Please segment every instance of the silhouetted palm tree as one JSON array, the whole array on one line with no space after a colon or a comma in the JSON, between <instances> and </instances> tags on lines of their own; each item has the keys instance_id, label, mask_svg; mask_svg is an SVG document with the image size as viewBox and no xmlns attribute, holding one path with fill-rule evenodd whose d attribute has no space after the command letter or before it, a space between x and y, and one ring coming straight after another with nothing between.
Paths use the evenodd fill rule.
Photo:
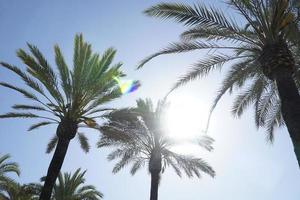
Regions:
<instances>
[{"instance_id":1,"label":"silhouetted palm tree","mask_svg":"<svg viewBox=\"0 0 300 200\"><path fill-rule=\"evenodd\" d=\"M178 143L167 136L164 127L164 114L168 105L163 101L158 103L158 104L155 110L150 99L137 101L137 107L132 109L123 109L111 112L107 117L108 122L101 127L100 130L103 134L98 144L98 147L112 147L117 148L107 156L109 160L120 159L113 169L113 173L116 173L128 164L132 163L131 174L134 175L136 171L148 163L148 169L151 176L151 185L150 200L157 200L158 196L158 187L161 173L169 166L172 166L178 176L181 176L182 171L189 177L195 176L200 177L200 172L208 173L211 177L215 175L214 170L204 161L202 159L176 153L170 148ZM212 150L211 143L212 143L212 139L208 137L204 137L197 141L199 145L208 150Z\"/></svg>"},{"instance_id":2,"label":"silhouetted palm tree","mask_svg":"<svg viewBox=\"0 0 300 200\"><path fill-rule=\"evenodd\" d=\"M54 187L52 200L98 200L102 198L103 198L103 194L101 192L97 191L95 187L91 185L84 185L85 181L84 176L86 172L87 171L80 172L80 169L77 169L74 174L68 173L63 173L65 174L60 173L58 177L57 182Z\"/></svg>"},{"instance_id":3,"label":"silhouetted palm tree","mask_svg":"<svg viewBox=\"0 0 300 200\"><path fill-rule=\"evenodd\" d=\"M58 124L56 134L48 144L47 153L56 148L48 170L47 176L40 197L41 200L49 200L56 179L60 171L70 142L76 135L79 139L81 146L86 152L90 149L86 136L78 130L79 125L83 123L90 127L95 127L96 123L94 119L101 116L104 111L111 110L101 106L121 96L121 92L115 79L125 75L120 71L121 63L112 65L116 50L109 48L101 55L92 52L91 45L83 41L82 35L75 36L75 44L73 60L73 67L71 70L67 65L59 47L57 45L54 47L55 53L55 60L58 70L57 75L37 47L28 43L30 54L21 49L17 51L17 56L25 63L27 73L23 71L19 68L6 63L2 62L2 66L17 74L35 93L34 93L11 84L1 82L0 85L16 91L22 94L29 99L36 103L32 105L14 105L13 108L17 110L30 110L36 112L11 112L0 116L0 118L37 118L45 120L31 126L29 130L35 129L39 127L51 124Z\"/></svg>"},{"instance_id":4,"label":"silhouetted palm tree","mask_svg":"<svg viewBox=\"0 0 300 200\"><path fill-rule=\"evenodd\" d=\"M11 157L7 154L0 156L0 199L5 197L5 193L7 192L7 188L12 184L16 182L11 178L7 175L10 173L14 173L18 175L19 177L20 173L20 172L18 164L14 162L10 162L7 160Z\"/></svg>"},{"instance_id":5,"label":"silhouetted palm tree","mask_svg":"<svg viewBox=\"0 0 300 200\"><path fill-rule=\"evenodd\" d=\"M160 3L146 10L146 15L167 19L172 19L189 27L182 35L182 42L173 43L161 51L150 56L141 62L140 67L153 58L162 54L180 53L196 50L208 50L214 53L208 57L197 62L186 75L182 76L172 89L174 89L192 80L205 76L215 69L220 69L224 64L229 63L229 69L212 107L212 111L220 99L227 91L231 92L238 89L243 89L234 101L233 112L235 116L240 116L248 105L254 104L256 123L257 127L267 127L268 139L272 141L274 127L286 124L293 143L298 162L300 165L300 97L298 92L300 76L299 65L300 61L299 16L296 17L298 12L297 1L279 0L227 0L228 4L243 18L245 26L239 25L231 18L218 9L197 4L193 6L173 3Z\"/></svg>"}]
</instances>

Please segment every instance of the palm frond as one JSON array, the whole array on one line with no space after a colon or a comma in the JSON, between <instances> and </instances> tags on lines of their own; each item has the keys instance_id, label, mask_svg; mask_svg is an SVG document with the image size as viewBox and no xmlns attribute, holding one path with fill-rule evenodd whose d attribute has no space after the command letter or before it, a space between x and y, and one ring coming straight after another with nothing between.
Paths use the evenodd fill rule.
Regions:
<instances>
[{"instance_id":1,"label":"palm frond","mask_svg":"<svg viewBox=\"0 0 300 200\"><path fill-rule=\"evenodd\" d=\"M0 118L39 118L39 116L29 112L25 113L20 113L10 112L2 115L0 115Z\"/></svg>"},{"instance_id":2,"label":"palm frond","mask_svg":"<svg viewBox=\"0 0 300 200\"><path fill-rule=\"evenodd\" d=\"M128 165L133 158L133 157L136 152L134 150L130 149L129 149L123 153L121 160L116 163L112 171L114 174L118 172L127 165Z\"/></svg>"},{"instance_id":3,"label":"palm frond","mask_svg":"<svg viewBox=\"0 0 300 200\"><path fill-rule=\"evenodd\" d=\"M24 82L31 88L45 97L47 97L44 92L41 86L35 81L28 76L17 67L4 62L0 62L1 65L7 69L8 69L16 74L20 77L21 77Z\"/></svg>"},{"instance_id":4,"label":"palm frond","mask_svg":"<svg viewBox=\"0 0 300 200\"><path fill-rule=\"evenodd\" d=\"M237 63L231 67L230 71L227 73L225 78L222 82L222 86L221 87L218 91L216 96L213 101L213 103L211 107L207 127L206 129L208 129L210 119L215 108L218 103L223 96L227 91L232 91L233 87L235 86L239 87L243 86L246 81L255 75L255 70L257 66L255 66L253 62L252 64L250 59L245 61L242 61Z\"/></svg>"},{"instance_id":5,"label":"palm frond","mask_svg":"<svg viewBox=\"0 0 300 200\"><path fill-rule=\"evenodd\" d=\"M277 100L278 102L278 95L277 97L276 87L275 83L271 83L269 88L268 86L266 89L259 100L257 102L255 111L255 117L256 125L257 127L264 126L265 124L266 119L267 121L269 111L274 107L274 104Z\"/></svg>"},{"instance_id":6,"label":"palm frond","mask_svg":"<svg viewBox=\"0 0 300 200\"><path fill-rule=\"evenodd\" d=\"M2 176L6 174L4 173L9 173L11 172L17 174L19 177L21 172L20 173L19 165L15 162L6 162L9 161L7 160L11 158L9 154L5 154L1 156L0 157L0 169L2 177L0 178L5 178Z\"/></svg>"},{"instance_id":7,"label":"palm frond","mask_svg":"<svg viewBox=\"0 0 300 200\"><path fill-rule=\"evenodd\" d=\"M31 131L41 127L44 126L51 124L55 123L54 122L44 121L42 122L41 122L34 124L33 125L29 127L28 131Z\"/></svg>"},{"instance_id":8,"label":"palm frond","mask_svg":"<svg viewBox=\"0 0 300 200\"><path fill-rule=\"evenodd\" d=\"M284 124L283 117L282 119L281 112L281 106L280 102L277 102L272 108L268 113L268 117L266 123L267 136L266 139L272 143L274 140L274 129L275 127L279 127Z\"/></svg>"},{"instance_id":9,"label":"palm frond","mask_svg":"<svg viewBox=\"0 0 300 200\"><path fill-rule=\"evenodd\" d=\"M233 104L232 113L235 116L240 117L243 113L246 108L252 103L254 103L258 98L259 100L265 87L265 81L264 77L256 77L251 84L247 89L237 96Z\"/></svg>"},{"instance_id":10,"label":"palm frond","mask_svg":"<svg viewBox=\"0 0 300 200\"><path fill-rule=\"evenodd\" d=\"M242 44L244 43L251 44L255 44L255 40L254 40L256 37L253 33L249 31L241 30L237 32L233 32L229 30L216 28L215 27L209 28L207 27L197 26L183 32L180 36L185 41L189 41L193 40L204 39L209 41L211 40L220 41L218 40L224 41L228 41L234 43Z\"/></svg>"},{"instance_id":11,"label":"palm frond","mask_svg":"<svg viewBox=\"0 0 300 200\"><path fill-rule=\"evenodd\" d=\"M179 79L174 85L171 89L170 92L188 83L189 82L207 75L214 70L219 69L221 69L224 64L229 61L241 58L242 57L233 57L225 55L219 54L220 55L215 55L199 61L192 66L191 70L181 77Z\"/></svg>"},{"instance_id":12,"label":"palm frond","mask_svg":"<svg viewBox=\"0 0 300 200\"><path fill-rule=\"evenodd\" d=\"M182 168L185 173L188 177L192 177L195 175L200 178L200 171L204 172L213 177L215 176L215 172L212 168L212 167L207 164L206 162L199 158L195 158L191 156L186 156L177 154L173 152L169 152L171 157L176 161L179 168Z\"/></svg>"},{"instance_id":13,"label":"palm frond","mask_svg":"<svg viewBox=\"0 0 300 200\"><path fill-rule=\"evenodd\" d=\"M204 27L211 27L230 30L234 32L234 31L238 30L236 23L224 15L221 11L217 9L212 7L208 8L198 3L193 6L193 7L185 4L175 3L160 3L151 7L144 11L145 14L149 16L162 18L165 19L173 19L180 23L184 23L185 25L192 26L196 25Z\"/></svg>"},{"instance_id":14,"label":"palm frond","mask_svg":"<svg viewBox=\"0 0 300 200\"><path fill-rule=\"evenodd\" d=\"M141 158L137 159L134 161L134 162L130 171L131 175L135 175L135 174L140 168L144 166L145 162L145 160Z\"/></svg>"},{"instance_id":15,"label":"palm frond","mask_svg":"<svg viewBox=\"0 0 300 200\"><path fill-rule=\"evenodd\" d=\"M62 103L63 102L63 98L59 91L55 73L53 71L41 53L38 49L38 48L30 44L28 44L28 46L30 50L34 57L27 53L22 49L19 49L17 52L18 57L23 61L23 63L27 65L27 72L37 79L39 82L45 86L51 95L58 103Z\"/></svg>"},{"instance_id":16,"label":"palm frond","mask_svg":"<svg viewBox=\"0 0 300 200\"><path fill-rule=\"evenodd\" d=\"M62 54L60 49L58 45L55 45L54 48L55 54L55 58L56 64L58 68L61 82L61 85L63 89L65 94L68 101L70 101L71 95L71 83L70 72Z\"/></svg>"},{"instance_id":17,"label":"palm frond","mask_svg":"<svg viewBox=\"0 0 300 200\"><path fill-rule=\"evenodd\" d=\"M51 139L47 146L46 153L48 154L52 152L56 146L56 145L58 141L58 139L57 135L54 135Z\"/></svg>"},{"instance_id":18,"label":"palm frond","mask_svg":"<svg viewBox=\"0 0 300 200\"><path fill-rule=\"evenodd\" d=\"M24 95L24 97L28 98L29 99L34 100L39 102L38 98L32 93L29 92L21 88L13 86L13 85L7 83L1 82L0 81L0 85L4 87L9 88L18 92Z\"/></svg>"},{"instance_id":19,"label":"palm frond","mask_svg":"<svg viewBox=\"0 0 300 200\"><path fill-rule=\"evenodd\" d=\"M205 135L206 136L203 136L197 141L198 145L202 147L208 151L212 151L213 150L213 146L212 145L214 141L214 139L210 137Z\"/></svg>"},{"instance_id":20,"label":"palm frond","mask_svg":"<svg viewBox=\"0 0 300 200\"><path fill-rule=\"evenodd\" d=\"M148 62L154 58L161 55L168 54L180 53L193 51L196 50L201 50L208 49L212 50L212 49L216 50L221 49L231 49L231 50L235 49L239 49L239 47L234 46L218 45L214 43L210 42L192 41L186 41L188 42L183 41L183 42L172 43L168 46L161 50L147 57L140 62L137 68L138 69L142 67Z\"/></svg>"},{"instance_id":21,"label":"palm frond","mask_svg":"<svg viewBox=\"0 0 300 200\"><path fill-rule=\"evenodd\" d=\"M39 106L37 106L33 105L35 106L30 105L18 104L14 104L16 105L12 106L13 109L20 110L29 110L44 111L49 111L44 108L45 107Z\"/></svg>"},{"instance_id":22,"label":"palm frond","mask_svg":"<svg viewBox=\"0 0 300 200\"><path fill-rule=\"evenodd\" d=\"M84 135L86 134L80 133L78 133L78 139L80 143L81 148L82 148L85 153L88 153L90 149L90 146L88 142L88 138Z\"/></svg>"}]
</instances>

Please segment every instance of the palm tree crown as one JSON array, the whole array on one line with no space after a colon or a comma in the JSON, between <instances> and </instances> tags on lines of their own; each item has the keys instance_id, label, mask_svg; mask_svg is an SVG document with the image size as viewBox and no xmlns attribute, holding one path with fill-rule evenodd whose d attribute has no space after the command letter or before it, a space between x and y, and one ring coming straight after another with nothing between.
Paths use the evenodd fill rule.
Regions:
<instances>
[{"instance_id":1,"label":"palm tree crown","mask_svg":"<svg viewBox=\"0 0 300 200\"><path fill-rule=\"evenodd\" d=\"M81 170L77 169L74 174L68 173L63 173L65 174L60 173L58 177L58 180L54 187L52 200L98 200L102 198L103 198L103 194L101 192L97 191L95 187L91 185L84 185L85 181L84 176L86 172L86 171L81 172Z\"/></svg>"},{"instance_id":2,"label":"palm tree crown","mask_svg":"<svg viewBox=\"0 0 300 200\"><path fill-rule=\"evenodd\" d=\"M112 147L117 148L107 156L109 160L120 159L113 169L113 173L116 173L128 164L132 163L131 174L134 175L136 171L148 163L148 169L151 174L155 173L159 174L164 172L165 168L170 166L174 169L178 176L182 176L182 171L189 177L195 176L200 177L200 172L208 173L211 177L215 175L214 170L202 159L191 156L183 155L173 152L171 148L172 146L176 145L176 142L166 135L163 124L164 113L166 112L167 104L163 101L159 102L155 110L150 99L144 100L141 99L137 101L137 108L125 109L115 111L109 114L108 118L108 122L103 125L100 129L103 134L98 144L98 147ZM211 143L212 143L212 139L208 137L203 137L198 141L198 144L208 150L212 150Z\"/></svg>"},{"instance_id":3,"label":"palm tree crown","mask_svg":"<svg viewBox=\"0 0 300 200\"><path fill-rule=\"evenodd\" d=\"M125 75L120 69L122 63L112 64L116 51L112 48L107 49L102 55L92 52L91 45L84 41L82 35L76 35L74 44L73 69L69 68L57 44L54 48L55 57L58 73L52 68L37 47L28 44L30 53L21 49L16 52L18 56L26 66L26 73L17 67L1 61L2 66L18 75L33 92L1 81L0 85L18 92L35 103L30 105L18 104L12 107L16 110L24 110L27 112L11 112L0 116L0 118L38 118L44 120L31 126L28 130L33 130L42 126L58 123L56 133L48 145L47 152L49 153L55 148L54 154L48 169L47 176L40 199L45 200L49 200L56 179L62 166L70 142L76 135L84 152L88 152L90 147L87 138L84 133L78 132L78 128L82 126L94 128L96 125L95 118L101 117L104 112L112 109L107 107L103 107L103 105L121 96L122 92L116 80ZM139 85L138 81L133 81L133 84Z\"/></svg>"},{"instance_id":4,"label":"palm tree crown","mask_svg":"<svg viewBox=\"0 0 300 200\"><path fill-rule=\"evenodd\" d=\"M273 141L273 131L276 126L284 125L280 110L280 102L273 73L276 66L283 64L287 66L295 73L294 79L299 86L299 57L300 53L299 48L300 41L298 36L299 30L299 20L296 16L296 3L290 2L286 0L247 0L243 1L237 0L227 0L228 4L240 14L244 19L243 23L248 25L244 26L239 25L232 18L228 17L220 10L213 7L208 8L199 3L193 6L177 3L161 3L151 7L145 11L146 15L167 19L173 19L189 28L181 34L182 41L171 44L162 50L146 58L140 63L139 68L156 56L167 54L187 52L197 50L208 50L215 53L195 63L187 74L181 77L178 81L172 88L173 90L193 80L207 75L214 70L221 69L227 62L230 66L224 79L212 106L212 111L223 95L227 92L231 93L235 90L241 90L234 101L232 111L235 116L241 116L244 111L249 105L254 104L255 110L255 119L257 127L266 127L268 140ZM285 51L279 51L276 53L271 49L276 49L276 45L281 48L288 47ZM278 63L274 63L274 58L279 59Z\"/></svg>"},{"instance_id":5,"label":"palm tree crown","mask_svg":"<svg viewBox=\"0 0 300 200\"><path fill-rule=\"evenodd\" d=\"M11 184L15 183L13 179L7 175L10 173L14 173L18 175L19 177L20 173L20 170L18 164L14 162L8 162L8 160L10 157L10 155L6 154L7 155L2 155L0 158L0 198L4 198L7 192L8 192L8 188Z\"/></svg>"},{"instance_id":6,"label":"palm tree crown","mask_svg":"<svg viewBox=\"0 0 300 200\"><path fill-rule=\"evenodd\" d=\"M2 195L3 200L38 200L41 189L42 186L39 184L33 184L35 183L20 185L22 184L11 182L6 188L6 193L3 197Z\"/></svg>"},{"instance_id":7,"label":"palm tree crown","mask_svg":"<svg viewBox=\"0 0 300 200\"><path fill-rule=\"evenodd\" d=\"M114 78L121 77L125 75L120 71L121 63L111 65L116 52L116 50L110 48L105 51L102 56L96 53L92 53L91 45L83 41L82 35L76 35L73 60L73 70L69 69L58 45L54 46L55 56L55 60L58 70L57 75L52 67L51 67L37 47L28 43L30 54L21 49L17 51L17 56L25 63L27 73L17 67L1 61L2 66L10 70L19 76L36 94L30 91L1 81L0 85L15 90L34 102L34 104L30 105L16 104L12 108L17 110L34 111L32 112L11 112L0 116L2 118L38 118L44 120L31 126L28 130L30 131L49 124L61 123L68 121L77 124L83 123L91 127L95 126L95 118L99 117L97 114L110 109L100 106L113 100L121 96L121 92ZM77 132L80 143L84 151L88 152L89 148L85 134ZM59 137L56 134L52 139L47 148L47 152L52 151ZM68 137L74 137L74 135L69 135ZM77 129L76 125L73 129Z\"/></svg>"}]
</instances>

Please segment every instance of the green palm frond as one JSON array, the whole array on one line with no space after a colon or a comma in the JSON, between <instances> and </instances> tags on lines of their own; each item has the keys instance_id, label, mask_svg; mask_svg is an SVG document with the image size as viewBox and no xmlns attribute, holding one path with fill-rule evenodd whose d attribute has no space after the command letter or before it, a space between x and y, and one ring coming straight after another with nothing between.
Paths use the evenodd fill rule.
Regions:
<instances>
[{"instance_id":1,"label":"green palm frond","mask_svg":"<svg viewBox=\"0 0 300 200\"><path fill-rule=\"evenodd\" d=\"M0 115L0 118L38 118L40 117L34 114L29 112L27 113L20 113L10 112L2 115Z\"/></svg>"},{"instance_id":2,"label":"green palm frond","mask_svg":"<svg viewBox=\"0 0 300 200\"><path fill-rule=\"evenodd\" d=\"M45 97L47 96L45 95L41 85L35 81L23 72L17 67L4 62L0 62L1 65L7 69L13 72L19 76L29 87Z\"/></svg>"},{"instance_id":3,"label":"green palm frond","mask_svg":"<svg viewBox=\"0 0 300 200\"><path fill-rule=\"evenodd\" d=\"M41 185L32 183L30 184L26 184L22 185L15 182L11 182L3 188L5 190L5 194L1 194L0 192L0 199L2 196L3 200L26 200L38 200L39 192L40 194Z\"/></svg>"},{"instance_id":4,"label":"green palm frond","mask_svg":"<svg viewBox=\"0 0 300 200\"><path fill-rule=\"evenodd\" d=\"M71 84L70 72L68 67L65 61L61 51L58 45L56 45L54 46L55 56L55 60L57 67L58 68L60 77L61 85L63 89L66 96L68 102L70 102L71 96L72 95L71 92L72 87Z\"/></svg>"},{"instance_id":5,"label":"green palm frond","mask_svg":"<svg viewBox=\"0 0 300 200\"><path fill-rule=\"evenodd\" d=\"M83 185L85 184L85 180L84 178L86 171L81 171L80 167L73 174L69 173L60 173L58 179L58 180L54 187L53 194L53 199L70 199L75 200L79 199L88 200L97 200L102 199L104 195L100 192L92 185Z\"/></svg>"},{"instance_id":6,"label":"green palm frond","mask_svg":"<svg viewBox=\"0 0 300 200\"><path fill-rule=\"evenodd\" d=\"M211 49L215 50L226 49L232 50L245 49L243 48L235 46L221 45L211 42L193 41L181 41L183 42L171 43L171 44L160 51L156 53L149 56L140 62L140 63L137 68L138 69L142 67L148 62L154 58L165 54L172 54L179 53L188 52L196 50L203 50L207 49L211 50Z\"/></svg>"},{"instance_id":7,"label":"green palm frond","mask_svg":"<svg viewBox=\"0 0 300 200\"><path fill-rule=\"evenodd\" d=\"M232 57L225 55L219 54L221 55L215 55L203 60L201 60L194 64L190 70L183 76L179 78L179 79L174 85L171 89L170 92L186 84L191 81L195 80L195 79L203 77L207 75L211 72L217 69L221 69L222 67L225 63L236 59L240 59L242 57Z\"/></svg>"},{"instance_id":8,"label":"green palm frond","mask_svg":"<svg viewBox=\"0 0 300 200\"><path fill-rule=\"evenodd\" d=\"M80 145L84 152L87 153L89 152L90 146L88 142L88 138L84 135L86 134L80 133L78 133L78 139L80 143Z\"/></svg>"},{"instance_id":9,"label":"green palm frond","mask_svg":"<svg viewBox=\"0 0 300 200\"><path fill-rule=\"evenodd\" d=\"M49 142L47 146L46 153L48 154L52 152L56 146L58 142L58 138L57 135L54 135Z\"/></svg>"},{"instance_id":10,"label":"green palm frond","mask_svg":"<svg viewBox=\"0 0 300 200\"><path fill-rule=\"evenodd\" d=\"M17 110L37 110L44 111L45 109L46 108L39 106L37 106L33 105L35 106L29 105L20 104L16 104L11 107Z\"/></svg>"},{"instance_id":11,"label":"green palm frond","mask_svg":"<svg viewBox=\"0 0 300 200\"><path fill-rule=\"evenodd\" d=\"M33 94L21 88L16 87L7 83L1 82L0 81L0 85L4 87L9 88L18 92L24 95L25 98L26 96L26 98L34 100L39 101L37 97Z\"/></svg>"},{"instance_id":12,"label":"green palm frond","mask_svg":"<svg viewBox=\"0 0 300 200\"><path fill-rule=\"evenodd\" d=\"M40 127L52 124L54 124L54 122L44 121L42 122L41 122L34 124L33 125L29 127L28 131L31 131L36 129Z\"/></svg>"},{"instance_id":13,"label":"green palm frond","mask_svg":"<svg viewBox=\"0 0 300 200\"><path fill-rule=\"evenodd\" d=\"M5 154L0 157L0 173L2 177L4 174L5 173L14 173L18 175L19 177L20 173L19 166L16 162L7 162L8 159L10 159L10 155L9 154Z\"/></svg>"},{"instance_id":14,"label":"green palm frond","mask_svg":"<svg viewBox=\"0 0 300 200\"><path fill-rule=\"evenodd\" d=\"M240 30L237 32L233 32L229 30L220 29L216 28L211 28L199 26L196 26L185 31L180 35L182 40L185 41L191 41L195 40L202 39L209 41L209 40L218 41L228 41L234 43L240 44L244 43L251 44L255 44L255 40L256 38L255 34L253 34L253 32L245 30Z\"/></svg>"},{"instance_id":15,"label":"green palm frond","mask_svg":"<svg viewBox=\"0 0 300 200\"><path fill-rule=\"evenodd\" d=\"M8 196L10 193L10 188L17 183L10 177L10 174L15 174L19 176L20 176L20 172L19 165L15 162L13 162L9 161L10 157L10 154L0 155L0 198L7 198L7 194Z\"/></svg>"},{"instance_id":16,"label":"green palm frond","mask_svg":"<svg viewBox=\"0 0 300 200\"><path fill-rule=\"evenodd\" d=\"M22 60L25 65L27 65L27 72L39 81L47 90L56 101L61 104L63 102L63 98L59 91L55 74L44 58L40 51L34 46L30 44L28 44L28 46L32 55L31 55L20 48L17 52L18 57Z\"/></svg>"},{"instance_id":17,"label":"green palm frond","mask_svg":"<svg viewBox=\"0 0 300 200\"><path fill-rule=\"evenodd\" d=\"M185 4L175 3L160 3L144 11L145 14L149 16L162 18L165 19L173 19L178 22L190 26L196 26L194 25L210 28L208 27L212 27L221 29L230 30L234 32L238 31L239 29L235 22L224 15L221 11L217 9L212 7L208 8L200 4L195 4L194 6L190 6Z\"/></svg>"}]
</instances>

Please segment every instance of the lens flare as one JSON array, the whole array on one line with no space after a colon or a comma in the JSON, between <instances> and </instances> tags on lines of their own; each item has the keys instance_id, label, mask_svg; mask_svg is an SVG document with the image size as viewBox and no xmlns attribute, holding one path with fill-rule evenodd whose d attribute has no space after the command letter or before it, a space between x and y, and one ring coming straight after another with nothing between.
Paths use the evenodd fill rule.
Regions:
<instances>
[{"instance_id":1,"label":"lens flare","mask_svg":"<svg viewBox=\"0 0 300 200\"><path fill-rule=\"evenodd\" d=\"M126 94L136 91L140 86L140 82L135 80L120 80L119 78L115 77L114 76L114 80L117 82L122 93L122 94Z\"/></svg>"}]
</instances>

